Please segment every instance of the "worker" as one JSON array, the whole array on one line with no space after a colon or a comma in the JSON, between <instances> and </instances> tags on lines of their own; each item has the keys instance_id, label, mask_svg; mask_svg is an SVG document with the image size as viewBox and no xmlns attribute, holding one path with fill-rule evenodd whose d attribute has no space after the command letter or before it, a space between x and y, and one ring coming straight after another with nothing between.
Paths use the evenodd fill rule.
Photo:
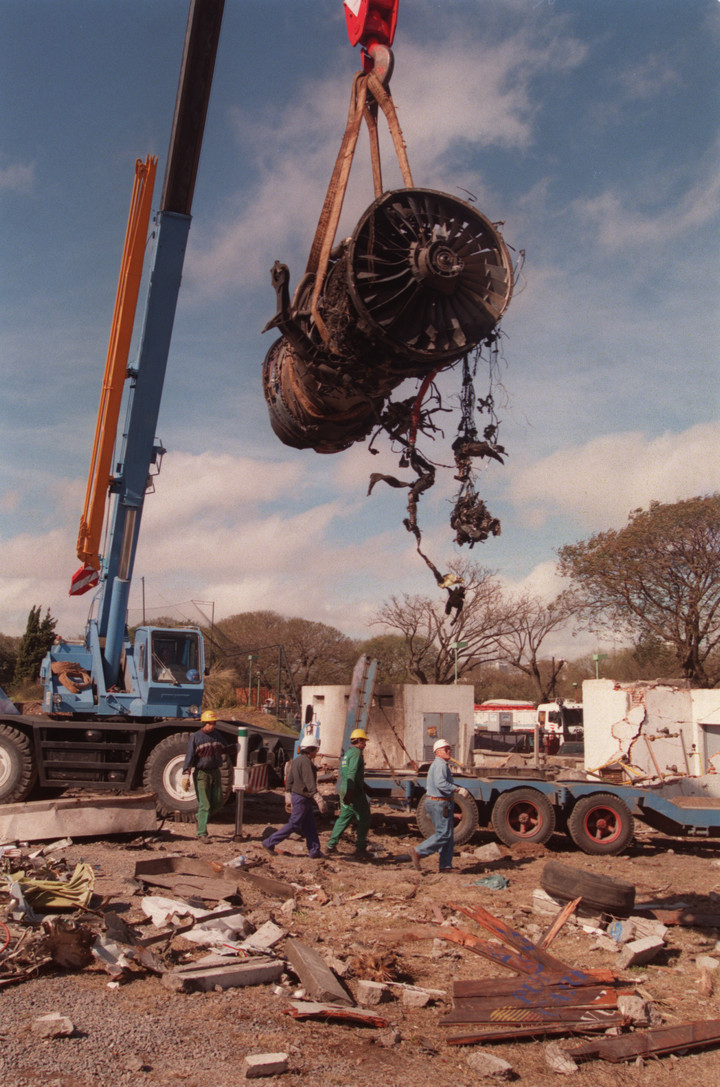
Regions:
<instances>
[{"instance_id":1,"label":"worker","mask_svg":"<svg viewBox=\"0 0 720 1087\"><path fill-rule=\"evenodd\" d=\"M411 863L419 871L421 858L439 852L439 869L441 873L451 871L454 852L454 795L470 797L468 790L455 784L449 766L451 755L451 745L446 739L437 739L433 745L434 759L427 774L425 806L436 831L417 847L410 850Z\"/></svg>"},{"instance_id":2,"label":"worker","mask_svg":"<svg viewBox=\"0 0 720 1087\"><path fill-rule=\"evenodd\" d=\"M350 736L350 746L341 759L340 766L339 794L341 803L340 811L326 846L326 852L336 852L339 838L354 819L357 823L356 851L355 855L357 859L368 859L367 841L370 824L370 810L364 784L364 752L368 737L363 729L355 729Z\"/></svg>"},{"instance_id":3,"label":"worker","mask_svg":"<svg viewBox=\"0 0 720 1087\"><path fill-rule=\"evenodd\" d=\"M235 746L228 742L220 731L215 727L217 719L213 711L208 710L203 712L201 719L201 728L190 735L183 770L183 791L190 792L191 772L194 771L194 783L198 804L196 819L197 823L197 835L200 840L208 840L207 823L214 814L222 808L225 800L221 782L221 768L225 756L230 754Z\"/></svg>"},{"instance_id":4,"label":"worker","mask_svg":"<svg viewBox=\"0 0 720 1087\"><path fill-rule=\"evenodd\" d=\"M274 853L276 845L294 833L304 836L310 857L314 859L323 857L314 816L313 800L322 814L327 810L326 802L317 789L317 772L314 762L319 750L319 746L313 735L309 734L302 739L298 754L291 763L286 782L286 794L290 793L290 820L263 841L263 847L270 853Z\"/></svg>"}]
</instances>

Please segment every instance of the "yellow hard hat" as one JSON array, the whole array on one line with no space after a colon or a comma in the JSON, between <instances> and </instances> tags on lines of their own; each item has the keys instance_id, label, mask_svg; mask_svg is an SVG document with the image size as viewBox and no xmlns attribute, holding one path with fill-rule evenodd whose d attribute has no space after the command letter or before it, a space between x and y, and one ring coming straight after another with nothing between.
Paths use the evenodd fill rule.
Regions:
<instances>
[{"instance_id":1,"label":"yellow hard hat","mask_svg":"<svg viewBox=\"0 0 720 1087\"><path fill-rule=\"evenodd\" d=\"M366 732L362 729L356 729L351 732L350 739L351 742L358 739L367 740L368 738Z\"/></svg>"},{"instance_id":2,"label":"yellow hard hat","mask_svg":"<svg viewBox=\"0 0 720 1087\"><path fill-rule=\"evenodd\" d=\"M201 720L202 723L215 722L217 718L214 712L215 711L207 710L202 713Z\"/></svg>"}]
</instances>

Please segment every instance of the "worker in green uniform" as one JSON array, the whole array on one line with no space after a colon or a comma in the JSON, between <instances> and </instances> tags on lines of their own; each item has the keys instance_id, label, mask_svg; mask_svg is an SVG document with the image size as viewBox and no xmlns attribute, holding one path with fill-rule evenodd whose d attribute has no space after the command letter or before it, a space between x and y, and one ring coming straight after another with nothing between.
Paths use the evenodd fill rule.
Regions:
<instances>
[{"instance_id":1,"label":"worker in green uniform","mask_svg":"<svg viewBox=\"0 0 720 1087\"><path fill-rule=\"evenodd\" d=\"M355 728L350 737L350 747L340 761L340 777L338 790L341 803L340 811L325 850L330 853L337 851L337 844L340 837L353 820L357 821L356 857L360 859L368 859L367 839L370 825L370 810L364 783L364 751L368 737L364 730Z\"/></svg>"}]
</instances>

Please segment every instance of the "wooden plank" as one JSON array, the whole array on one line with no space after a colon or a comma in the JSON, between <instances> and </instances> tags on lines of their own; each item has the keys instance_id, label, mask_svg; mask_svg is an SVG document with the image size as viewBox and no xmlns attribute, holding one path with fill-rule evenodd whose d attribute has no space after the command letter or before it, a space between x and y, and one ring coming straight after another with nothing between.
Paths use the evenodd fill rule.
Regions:
<instances>
[{"instance_id":1,"label":"wooden plank","mask_svg":"<svg viewBox=\"0 0 720 1087\"><path fill-rule=\"evenodd\" d=\"M251 884L259 890L271 896L285 900L296 897L296 890L290 883L255 873L241 868L234 870L239 878Z\"/></svg>"},{"instance_id":2,"label":"wooden plank","mask_svg":"<svg viewBox=\"0 0 720 1087\"><path fill-rule=\"evenodd\" d=\"M547 930L537 945L539 949L544 950L548 947L557 934L582 901L582 896L567 903L558 913L552 924Z\"/></svg>"},{"instance_id":3,"label":"wooden plank","mask_svg":"<svg viewBox=\"0 0 720 1087\"><path fill-rule=\"evenodd\" d=\"M529 960L525 957L476 935L455 928L437 929L436 936L464 947L497 964L519 973L528 974L536 974L543 968L536 960Z\"/></svg>"},{"instance_id":4,"label":"wooden plank","mask_svg":"<svg viewBox=\"0 0 720 1087\"><path fill-rule=\"evenodd\" d=\"M720 1045L720 1018L652 1029L648 1031L636 1032L626 1035L595 1040L567 1050L567 1054L576 1060L583 1060L597 1058L615 1063L653 1055L658 1055Z\"/></svg>"},{"instance_id":5,"label":"wooden plank","mask_svg":"<svg viewBox=\"0 0 720 1087\"><path fill-rule=\"evenodd\" d=\"M592 1021L579 1020L575 1023L549 1023L542 1025L531 1025L493 1030L466 1032L450 1035L445 1038L447 1044L456 1045L510 1041L534 1037L539 1037L558 1034L603 1032L610 1027L625 1025L626 1019L618 1012L608 1012L606 1016ZM572 1051L568 1049L568 1055L572 1055Z\"/></svg>"},{"instance_id":6,"label":"wooden plank","mask_svg":"<svg viewBox=\"0 0 720 1087\"><path fill-rule=\"evenodd\" d=\"M547 973L563 975L570 973L582 974L582 971L575 971L566 964L535 945L527 938L481 907L471 908L453 905L452 908L471 918L487 930L505 946L513 949L523 957L528 963L527 973ZM530 969L529 964L536 963L535 969Z\"/></svg>"},{"instance_id":7,"label":"wooden plank","mask_svg":"<svg viewBox=\"0 0 720 1087\"><path fill-rule=\"evenodd\" d=\"M487 1000L469 1000L456 1004L453 1010L440 1021L444 1025L459 1023L500 1023L504 1022L521 1023L572 1022L585 1017L586 1011L591 1011L617 1008L617 993L613 990L601 990L595 998L569 1005L561 1005L549 1002L525 1005L514 1002L503 1002L500 998L495 1002ZM593 990L583 990L586 995Z\"/></svg>"},{"instance_id":8,"label":"wooden plank","mask_svg":"<svg viewBox=\"0 0 720 1087\"><path fill-rule=\"evenodd\" d=\"M361 1025L377 1027L386 1027L390 1024L388 1020L370 1012L356 1008L342 1007L335 1005L310 1002L293 1001L291 1008L285 1009L285 1013L296 1019L323 1019L347 1021Z\"/></svg>"},{"instance_id":9,"label":"wooden plank","mask_svg":"<svg viewBox=\"0 0 720 1087\"><path fill-rule=\"evenodd\" d=\"M492 996L503 994L544 992L550 984L542 978L518 978L492 977L480 979L459 980L453 981L453 998ZM612 971L604 969L588 970L580 981L573 977L569 978L553 979L551 984L553 990L562 991L566 989L581 988L586 986L617 985L618 979Z\"/></svg>"}]
</instances>

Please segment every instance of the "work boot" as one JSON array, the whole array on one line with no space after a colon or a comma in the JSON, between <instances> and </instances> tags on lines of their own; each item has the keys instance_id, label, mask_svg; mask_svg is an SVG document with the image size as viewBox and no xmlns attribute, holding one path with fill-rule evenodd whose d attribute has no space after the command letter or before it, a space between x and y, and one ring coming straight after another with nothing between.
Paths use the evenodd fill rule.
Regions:
<instances>
[{"instance_id":1,"label":"work boot","mask_svg":"<svg viewBox=\"0 0 720 1087\"><path fill-rule=\"evenodd\" d=\"M328 843L325 848L325 853L337 853L337 844Z\"/></svg>"},{"instance_id":2,"label":"work boot","mask_svg":"<svg viewBox=\"0 0 720 1087\"><path fill-rule=\"evenodd\" d=\"M275 848L271 845L269 845L265 842L261 843L263 847L268 853L273 854L275 853Z\"/></svg>"},{"instance_id":3,"label":"work boot","mask_svg":"<svg viewBox=\"0 0 720 1087\"><path fill-rule=\"evenodd\" d=\"M410 852L410 859L413 866L417 871L421 871L421 859L415 848L411 847Z\"/></svg>"}]
</instances>

